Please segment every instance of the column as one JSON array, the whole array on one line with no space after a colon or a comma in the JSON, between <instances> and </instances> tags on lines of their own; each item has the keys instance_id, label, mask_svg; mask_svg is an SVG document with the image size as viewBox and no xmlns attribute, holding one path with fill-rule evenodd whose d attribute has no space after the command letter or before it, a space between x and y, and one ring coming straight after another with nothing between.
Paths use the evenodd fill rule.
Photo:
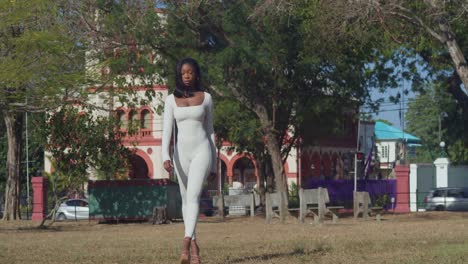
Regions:
<instances>
[{"instance_id":1,"label":"column","mask_svg":"<svg viewBox=\"0 0 468 264\"><path fill-rule=\"evenodd\" d=\"M43 177L32 177L31 182L32 182L33 194L33 205L32 220L35 221L42 221L47 215L47 195L48 179Z\"/></svg>"},{"instance_id":2,"label":"column","mask_svg":"<svg viewBox=\"0 0 468 264\"><path fill-rule=\"evenodd\" d=\"M397 182L396 193L397 191L396 199L396 203L395 212L410 212L409 202L410 202L409 196L410 192L409 185L409 178L410 170L409 166L405 165L398 165L395 167L395 171Z\"/></svg>"},{"instance_id":3,"label":"column","mask_svg":"<svg viewBox=\"0 0 468 264\"><path fill-rule=\"evenodd\" d=\"M450 162L448 158L439 158L434 161L434 165L436 166L436 187L448 187L448 167L450 163Z\"/></svg>"}]
</instances>

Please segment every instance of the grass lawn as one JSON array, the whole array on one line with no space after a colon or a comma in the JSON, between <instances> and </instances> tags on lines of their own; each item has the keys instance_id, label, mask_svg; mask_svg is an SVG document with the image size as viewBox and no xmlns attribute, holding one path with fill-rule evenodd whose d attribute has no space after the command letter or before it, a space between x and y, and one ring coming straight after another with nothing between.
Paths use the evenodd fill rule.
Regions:
<instances>
[{"instance_id":1,"label":"grass lawn","mask_svg":"<svg viewBox=\"0 0 468 264\"><path fill-rule=\"evenodd\" d=\"M355 221L351 218L341 218L339 224L332 224L330 220L321 226L311 225L312 219L307 219L307 224L298 224L295 218L288 219L288 224L280 224L277 220L268 226L262 217L250 218L229 218L224 222L219 222L216 217L203 219L199 222L197 236L201 249L203 263L333 263L468 263L468 213L424 212L415 214L391 215L384 215L384 221L380 222L359 220ZM99 224L95 222L72 222L56 223L48 230L37 230L32 221L18 221L16 222L0 222L0 263L147 263L177 263L183 235L183 226L181 222L167 225L135 224Z\"/></svg>"}]
</instances>

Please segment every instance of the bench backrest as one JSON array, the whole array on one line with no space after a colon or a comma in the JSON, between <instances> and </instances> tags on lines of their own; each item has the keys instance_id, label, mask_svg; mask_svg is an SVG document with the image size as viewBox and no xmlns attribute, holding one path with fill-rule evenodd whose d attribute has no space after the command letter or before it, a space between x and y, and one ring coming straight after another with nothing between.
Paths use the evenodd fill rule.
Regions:
<instances>
[{"instance_id":1,"label":"bench backrest","mask_svg":"<svg viewBox=\"0 0 468 264\"><path fill-rule=\"evenodd\" d=\"M251 206L252 200L253 198L254 200L254 195L252 194L243 194L239 195L228 195L224 196L224 205L228 207L231 206L247 206L247 207ZM219 196L213 196L213 204L216 205L218 204Z\"/></svg>"},{"instance_id":2,"label":"bench backrest","mask_svg":"<svg viewBox=\"0 0 468 264\"><path fill-rule=\"evenodd\" d=\"M322 196L322 198L325 203L329 203L330 201L327 188L318 187L320 188L314 189L300 189L299 196L300 194L300 198L306 205L311 204L319 204L319 197Z\"/></svg>"},{"instance_id":3,"label":"bench backrest","mask_svg":"<svg viewBox=\"0 0 468 264\"><path fill-rule=\"evenodd\" d=\"M358 206L370 205L371 203L371 201L370 196L368 192L355 192L355 199L357 203Z\"/></svg>"},{"instance_id":4,"label":"bench backrest","mask_svg":"<svg viewBox=\"0 0 468 264\"><path fill-rule=\"evenodd\" d=\"M330 201L327 188L322 188L320 187L316 189L300 189L299 194L299 199L303 201L305 205L314 204L319 204L319 197L322 196L322 198L325 203L325 204L330 202ZM279 193L269 193L272 208L278 207L280 204L280 197Z\"/></svg>"},{"instance_id":5,"label":"bench backrest","mask_svg":"<svg viewBox=\"0 0 468 264\"><path fill-rule=\"evenodd\" d=\"M278 193L269 193L268 195L267 193L267 197L269 194L271 205L272 208L279 207L280 203L280 194ZM268 199L268 198L269 197L265 198Z\"/></svg>"}]
</instances>

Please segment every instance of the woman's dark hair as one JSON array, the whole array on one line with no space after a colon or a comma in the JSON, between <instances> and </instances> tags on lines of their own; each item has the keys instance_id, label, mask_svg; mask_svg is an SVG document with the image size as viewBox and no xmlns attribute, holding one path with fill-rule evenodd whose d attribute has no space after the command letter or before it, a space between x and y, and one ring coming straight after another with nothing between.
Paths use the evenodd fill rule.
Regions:
<instances>
[{"instance_id":1,"label":"woman's dark hair","mask_svg":"<svg viewBox=\"0 0 468 264\"><path fill-rule=\"evenodd\" d=\"M197 61L192 58L184 58L177 63L176 70L176 87L173 95L179 98L182 97L189 97L193 96L193 92L198 91L203 91L203 89L201 85L201 75L200 68L197 62ZM190 89L187 89L182 80L182 75L181 71L184 64L188 64L192 66L193 67L196 78L195 79L195 85L194 90Z\"/></svg>"}]
</instances>

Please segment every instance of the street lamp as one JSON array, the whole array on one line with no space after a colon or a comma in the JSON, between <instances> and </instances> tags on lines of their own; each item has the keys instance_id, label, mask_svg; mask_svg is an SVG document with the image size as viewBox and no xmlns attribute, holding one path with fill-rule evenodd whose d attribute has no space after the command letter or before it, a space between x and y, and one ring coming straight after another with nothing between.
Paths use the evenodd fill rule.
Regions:
<instances>
[{"instance_id":1,"label":"street lamp","mask_svg":"<svg viewBox=\"0 0 468 264\"><path fill-rule=\"evenodd\" d=\"M438 126L439 124L438 131L438 141L442 143L440 144L444 143L441 141L441 126L442 116L443 118L447 117L447 113L445 112L441 112L438 116Z\"/></svg>"},{"instance_id":2,"label":"street lamp","mask_svg":"<svg viewBox=\"0 0 468 264\"><path fill-rule=\"evenodd\" d=\"M447 157L447 152L446 154L445 147L446 145L444 141L441 141L439 145L441 147L440 156L441 157Z\"/></svg>"}]
</instances>

